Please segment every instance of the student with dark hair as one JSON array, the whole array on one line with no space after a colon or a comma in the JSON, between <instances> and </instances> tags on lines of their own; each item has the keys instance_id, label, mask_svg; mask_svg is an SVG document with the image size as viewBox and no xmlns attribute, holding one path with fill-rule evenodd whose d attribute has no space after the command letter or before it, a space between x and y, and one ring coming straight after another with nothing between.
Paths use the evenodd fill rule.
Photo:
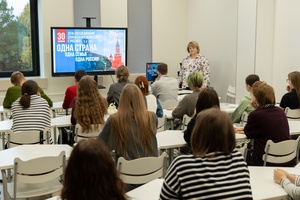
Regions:
<instances>
[{"instance_id":1,"label":"student with dark hair","mask_svg":"<svg viewBox=\"0 0 300 200\"><path fill-rule=\"evenodd\" d=\"M11 108L12 104L21 96L21 88L23 84L26 80L22 72L16 71L11 74L11 78L10 79L13 86L9 87L6 93L3 103L3 107L6 108ZM53 106L53 102L52 101L44 92L39 86L38 89L38 90L41 97L45 99L48 103L48 107L52 107Z\"/></svg>"},{"instance_id":2,"label":"student with dark hair","mask_svg":"<svg viewBox=\"0 0 300 200\"><path fill-rule=\"evenodd\" d=\"M111 85L107 94L107 100L108 104L114 103L117 108L119 104L120 95L125 85L131 83L129 79L129 72L128 67L122 65L118 67L115 73L118 80L118 82Z\"/></svg>"},{"instance_id":3,"label":"student with dark hair","mask_svg":"<svg viewBox=\"0 0 300 200\"><path fill-rule=\"evenodd\" d=\"M200 112L197 116L196 121L191 140L191 147L193 154L189 155L183 155L176 157L169 167L166 174L160 195L160 200L175 199L252 199L249 171L243 157L239 151L235 149L236 143L235 134L230 117L227 113L221 111L217 108L211 108Z\"/></svg>"},{"instance_id":4,"label":"student with dark hair","mask_svg":"<svg viewBox=\"0 0 300 200\"><path fill-rule=\"evenodd\" d=\"M159 101L163 102L169 100L173 100L177 101L178 99L178 82L176 78L172 77L170 77L167 75L168 71L168 65L164 63L161 63L157 66L158 76L155 81L151 86L152 94L157 97Z\"/></svg>"},{"instance_id":5,"label":"student with dark hair","mask_svg":"<svg viewBox=\"0 0 300 200\"><path fill-rule=\"evenodd\" d=\"M61 200L126 200L125 190L123 182L120 178L114 162L108 150L104 144L97 140L93 139L88 139L79 141L72 151L65 172L63 187L61 193Z\"/></svg>"},{"instance_id":6,"label":"student with dark hair","mask_svg":"<svg viewBox=\"0 0 300 200\"><path fill-rule=\"evenodd\" d=\"M146 108L147 106L148 111L152 111L152 112L156 113L157 117L162 117L163 115L163 110L160 103L156 97L154 95L150 94L149 93L149 83L145 76L139 76L135 79L135 83L140 89L145 98Z\"/></svg>"},{"instance_id":7,"label":"student with dark hair","mask_svg":"<svg viewBox=\"0 0 300 200\"><path fill-rule=\"evenodd\" d=\"M294 71L290 73L289 72L287 81L288 83L287 89L288 93L285 94L282 98L280 103L280 107L283 109L287 108L288 107L291 109L295 109L300 108L300 72L298 71Z\"/></svg>"},{"instance_id":8,"label":"student with dark hair","mask_svg":"<svg viewBox=\"0 0 300 200\"><path fill-rule=\"evenodd\" d=\"M250 74L252 75L247 76L245 80L245 82L246 90L251 94L247 96L246 96L240 101L239 105L231 116L233 123L240 123L241 121L242 114L246 111L249 114L255 109L251 106L250 101L252 98L253 93L252 86L255 82L260 80L259 76L254 74Z\"/></svg>"},{"instance_id":9,"label":"student with dark hair","mask_svg":"<svg viewBox=\"0 0 300 200\"><path fill-rule=\"evenodd\" d=\"M12 129L14 132L19 131L42 131L46 128L51 128L51 119L49 106L46 100L40 97L39 88L36 82L32 80L27 80L22 84L21 91L21 97L16 100L12 105L12 110L11 108L13 122Z\"/></svg>"},{"instance_id":10,"label":"student with dark hair","mask_svg":"<svg viewBox=\"0 0 300 200\"><path fill-rule=\"evenodd\" d=\"M219 109L220 108L220 104L217 92L213 89L209 88L205 88L201 90L198 97L195 110L195 114L188 124L187 128L184 132L184 138L188 145L190 146L191 137L192 133L195 123L197 116L200 112L206 109L210 108L215 107Z\"/></svg>"},{"instance_id":11,"label":"student with dark hair","mask_svg":"<svg viewBox=\"0 0 300 200\"><path fill-rule=\"evenodd\" d=\"M75 84L71 86L70 86L66 89L65 94L64 100L62 106L64 109L71 108L72 108L74 100L74 99L77 95L77 87L78 83L83 76L87 75L87 73L83 70L81 69L76 71L74 76Z\"/></svg>"}]
</instances>

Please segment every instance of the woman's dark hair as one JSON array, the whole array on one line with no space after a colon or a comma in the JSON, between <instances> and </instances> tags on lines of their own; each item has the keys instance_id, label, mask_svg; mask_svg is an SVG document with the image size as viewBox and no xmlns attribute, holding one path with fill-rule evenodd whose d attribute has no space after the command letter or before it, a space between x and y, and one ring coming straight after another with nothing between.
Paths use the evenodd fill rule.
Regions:
<instances>
[{"instance_id":1,"label":"woman's dark hair","mask_svg":"<svg viewBox=\"0 0 300 200\"><path fill-rule=\"evenodd\" d=\"M61 194L61 198L65 200L126 200L125 190L123 182L120 178L114 162L107 148L101 141L94 139L86 139L78 142L72 151L65 171L65 175L63 187Z\"/></svg>"},{"instance_id":2,"label":"woman's dark hair","mask_svg":"<svg viewBox=\"0 0 300 200\"><path fill-rule=\"evenodd\" d=\"M216 107L220 108L220 104L218 95L216 91L214 89L210 88L205 88L200 91L196 105L196 114L195 116L200 112L205 109L207 109L212 107Z\"/></svg>"},{"instance_id":3,"label":"woman's dark hair","mask_svg":"<svg viewBox=\"0 0 300 200\"><path fill-rule=\"evenodd\" d=\"M255 74L250 74L252 75L247 76L245 80L246 84L252 87L252 86L256 81L260 81L260 80L259 76Z\"/></svg>"},{"instance_id":4,"label":"woman's dark hair","mask_svg":"<svg viewBox=\"0 0 300 200\"><path fill-rule=\"evenodd\" d=\"M199 113L196 119L195 125L192 132L191 139L191 147L193 154L197 157L203 157L205 154L213 152L222 152L228 155L232 152L236 145L235 133L233 128L232 121L229 115L217 108L210 108Z\"/></svg>"},{"instance_id":5,"label":"woman's dark hair","mask_svg":"<svg viewBox=\"0 0 300 200\"><path fill-rule=\"evenodd\" d=\"M28 80L24 82L21 88L21 95L22 95L19 101L20 105L24 108L29 108L30 106L31 99L31 95L36 95L38 92L38 85L35 81L31 80Z\"/></svg>"}]
</instances>

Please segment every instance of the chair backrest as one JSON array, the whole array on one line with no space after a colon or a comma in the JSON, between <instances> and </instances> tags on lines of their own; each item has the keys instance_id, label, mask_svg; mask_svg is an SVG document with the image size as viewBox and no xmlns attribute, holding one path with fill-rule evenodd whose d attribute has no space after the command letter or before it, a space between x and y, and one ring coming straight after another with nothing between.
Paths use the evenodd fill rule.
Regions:
<instances>
[{"instance_id":1,"label":"chair backrest","mask_svg":"<svg viewBox=\"0 0 300 200\"><path fill-rule=\"evenodd\" d=\"M160 178L164 176L166 163L166 152L164 152L158 157L145 157L132 160L128 161L122 157L119 158L117 164L117 168L120 172L120 176L124 183L129 184L141 184L146 183L157 178Z\"/></svg>"},{"instance_id":2,"label":"chair backrest","mask_svg":"<svg viewBox=\"0 0 300 200\"><path fill-rule=\"evenodd\" d=\"M241 153L245 160L246 161L248 151L247 146L250 141L251 140L246 139L248 140L245 140L237 141L236 149Z\"/></svg>"},{"instance_id":3,"label":"chair backrest","mask_svg":"<svg viewBox=\"0 0 300 200\"><path fill-rule=\"evenodd\" d=\"M160 101L160 103L163 109L167 109L172 107L176 107L177 106L179 102L175 100L169 100L165 101Z\"/></svg>"},{"instance_id":4,"label":"chair backrest","mask_svg":"<svg viewBox=\"0 0 300 200\"><path fill-rule=\"evenodd\" d=\"M247 120L249 115L245 110L242 114L241 121L242 124L246 124L247 122Z\"/></svg>"},{"instance_id":5,"label":"chair backrest","mask_svg":"<svg viewBox=\"0 0 300 200\"><path fill-rule=\"evenodd\" d=\"M85 131L83 134L82 130L82 126L80 124L76 124L75 129L75 142L77 142L83 139L92 138L97 138L103 128L104 125L103 124L99 124L98 129L94 126L96 125L92 125L92 131L86 133Z\"/></svg>"},{"instance_id":6,"label":"chair backrest","mask_svg":"<svg viewBox=\"0 0 300 200\"><path fill-rule=\"evenodd\" d=\"M183 117L182 121L182 125L181 130L186 130L187 128L188 123L189 123L192 118L192 117L189 116L185 114Z\"/></svg>"},{"instance_id":7,"label":"chair backrest","mask_svg":"<svg viewBox=\"0 0 300 200\"><path fill-rule=\"evenodd\" d=\"M298 157L299 153L298 152L300 136L295 140L291 139L292 140L286 140L281 142L275 143L272 140L268 140L265 147L265 153L262 158L264 162L264 166L266 166L266 162L279 164L282 163L286 163L296 158L298 163Z\"/></svg>"},{"instance_id":8,"label":"chair backrest","mask_svg":"<svg viewBox=\"0 0 300 200\"><path fill-rule=\"evenodd\" d=\"M229 85L227 91L227 102L230 103L235 102L236 94L236 88L233 86Z\"/></svg>"},{"instance_id":9,"label":"chair backrest","mask_svg":"<svg viewBox=\"0 0 300 200\"><path fill-rule=\"evenodd\" d=\"M66 160L65 152L63 151L57 156L42 157L24 161L19 158L15 158L14 161L14 187L13 189L14 197L17 197L18 188L18 184L22 183L33 184L38 184L50 181L56 179L60 176L63 180L65 170Z\"/></svg>"},{"instance_id":10,"label":"chair backrest","mask_svg":"<svg viewBox=\"0 0 300 200\"><path fill-rule=\"evenodd\" d=\"M42 131L22 131L14 132L10 130L7 131L8 135L8 139L7 146L9 148L14 147L20 145L26 145L45 144L50 144L50 130L51 129L47 128Z\"/></svg>"},{"instance_id":11,"label":"chair backrest","mask_svg":"<svg viewBox=\"0 0 300 200\"><path fill-rule=\"evenodd\" d=\"M158 121L157 132L160 132L166 130L166 117L164 114L162 118L158 118Z\"/></svg>"},{"instance_id":12,"label":"chair backrest","mask_svg":"<svg viewBox=\"0 0 300 200\"><path fill-rule=\"evenodd\" d=\"M285 113L287 117L287 118L296 120L300 120L300 108L296 109L291 109L288 107L286 108L285 109Z\"/></svg>"}]
</instances>

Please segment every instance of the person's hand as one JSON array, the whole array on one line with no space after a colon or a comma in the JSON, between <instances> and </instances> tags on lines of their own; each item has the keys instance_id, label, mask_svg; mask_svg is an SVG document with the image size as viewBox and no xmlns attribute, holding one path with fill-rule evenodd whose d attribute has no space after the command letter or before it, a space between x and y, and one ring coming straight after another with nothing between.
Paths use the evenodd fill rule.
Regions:
<instances>
[{"instance_id":1,"label":"person's hand","mask_svg":"<svg viewBox=\"0 0 300 200\"><path fill-rule=\"evenodd\" d=\"M287 177L286 173L289 174L285 171L280 169L275 169L273 173L273 177L274 181L278 184L280 184L280 183L283 178L287 178L288 176Z\"/></svg>"},{"instance_id":2,"label":"person's hand","mask_svg":"<svg viewBox=\"0 0 300 200\"><path fill-rule=\"evenodd\" d=\"M291 87L288 85L287 84L286 89L288 92L291 92Z\"/></svg>"},{"instance_id":3,"label":"person's hand","mask_svg":"<svg viewBox=\"0 0 300 200\"><path fill-rule=\"evenodd\" d=\"M38 90L37 95L40 96L41 96L40 92Z\"/></svg>"},{"instance_id":4,"label":"person's hand","mask_svg":"<svg viewBox=\"0 0 300 200\"><path fill-rule=\"evenodd\" d=\"M168 110L173 110L177 107L170 107L168 108L166 109Z\"/></svg>"},{"instance_id":5,"label":"person's hand","mask_svg":"<svg viewBox=\"0 0 300 200\"><path fill-rule=\"evenodd\" d=\"M256 99L255 101L251 100L250 102L251 106L255 109L259 107L258 106Z\"/></svg>"}]
</instances>

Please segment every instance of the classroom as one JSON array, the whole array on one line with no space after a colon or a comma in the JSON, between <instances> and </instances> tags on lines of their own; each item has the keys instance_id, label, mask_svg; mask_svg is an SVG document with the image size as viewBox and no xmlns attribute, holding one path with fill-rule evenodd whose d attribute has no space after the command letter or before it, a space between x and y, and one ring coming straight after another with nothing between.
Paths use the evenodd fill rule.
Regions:
<instances>
[{"instance_id":1,"label":"classroom","mask_svg":"<svg viewBox=\"0 0 300 200\"><path fill-rule=\"evenodd\" d=\"M59 102L63 101L66 88L74 84L74 76L53 77L51 66L51 27L86 27L86 20L82 17L96 17L91 20L91 27L113 27L128 28L127 53L127 64L130 73L129 80L134 81L139 75L145 75L146 63L153 62L162 62L168 64L168 75L177 79L181 61L187 54L186 47L189 41L197 41L200 46L200 52L208 58L210 65L210 86L218 93L220 102L226 102L228 85L235 86L235 99L233 103L238 104L247 92L245 88L245 78L250 74L258 74L260 79L274 88L276 103L279 103L281 98L286 92L288 74L293 71L299 71L299 57L296 52L300 52L300 12L300 1L295 0L195 0L87 0L38 0L39 22L40 66L40 77L26 77L35 81L54 102ZM97 82L106 88L98 90L105 98L110 85L117 81L116 75L100 75ZM0 106L1 106L7 90L11 86L10 77L0 77Z\"/></svg>"}]
</instances>

